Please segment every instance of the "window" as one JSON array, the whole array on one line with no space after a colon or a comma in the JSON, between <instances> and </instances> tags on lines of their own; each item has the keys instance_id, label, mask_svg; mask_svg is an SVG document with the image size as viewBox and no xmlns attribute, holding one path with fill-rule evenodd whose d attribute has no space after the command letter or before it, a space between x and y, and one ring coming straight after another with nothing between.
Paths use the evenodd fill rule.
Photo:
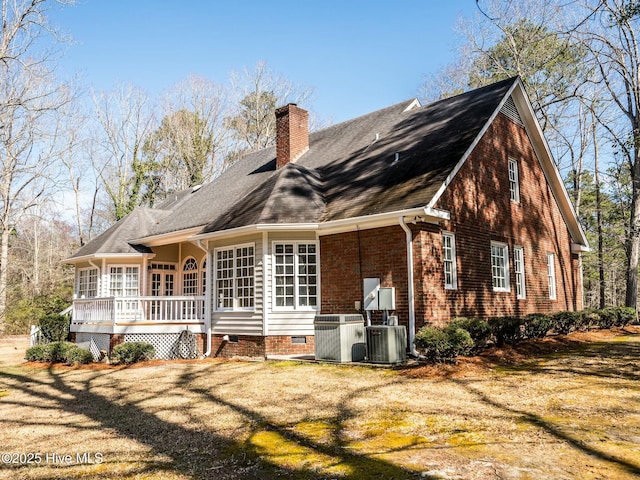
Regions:
<instances>
[{"instance_id":1,"label":"window","mask_svg":"<svg viewBox=\"0 0 640 480\"><path fill-rule=\"evenodd\" d=\"M510 197L511 201L518 203L520 201L519 192L519 180L518 165L517 160L509 159L508 164L509 183Z\"/></svg>"},{"instance_id":2,"label":"window","mask_svg":"<svg viewBox=\"0 0 640 480\"><path fill-rule=\"evenodd\" d=\"M225 249L216 250L216 285L217 305L219 309L249 309L254 307L254 245L244 245Z\"/></svg>"},{"instance_id":3,"label":"window","mask_svg":"<svg viewBox=\"0 0 640 480\"><path fill-rule=\"evenodd\" d=\"M274 245L274 260L275 306L283 308L316 308L318 303L318 293L317 289L318 273L317 243L286 243Z\"/></svg>"},{"instance_id":4,"label":"window","mask_svg":"<svg viewBox=\"0 0 640 480\"><path fill-rule=\"evenodd\" d=\"M515 246L514 249L514 263L515 277L516 295L517 299L525 299L526 297L525 267L524 262L524 252L523 247Z\"/></svg>"},{"instance_id":5,"label":"window","mask_svg":"<svg viewBox=\"0 0 640 480\"><path fill-rule=\"evenodd\" d=\"M548 275L549 295L550 300L556 300L556 289L555 266L555 255L552 253L547 253L547 265Z\"/></svg>"},{"instance_id":6,"label":"window","mask_svg":"<svg viewBox=\"0 0 640 480\"><path fill-rule=\"evenodd\" d=\"M206 295L206 266L207 262L205 257L205 259L202 264L201 273L201 287L202 295Z\"/></svg>"},{"instance_id":7,"label":"window","mask_svg":"<svg viewBox=\"0 0 640 480\"><path fill-rule=\"evenodd\" d=\"M491 258L492 276L493 290L505 292L510 291L509 278L508 248L506 244L496 243L492 242L491 247Z\"/></svg>"},{"instance_id":8,"label":"window","mask_svg":"<svg viewBox=\"0 0 640 480\"><path fill-rule=\"evenodd\" d=\"M77 296L79 298L93 298L97 296L97 290L98 268L91 268L89 269L83 269L78 271Z\"/></svg>"},{"instance_id":9,"label":"window","mask_svg":"<svg viewBox=\"0 0 640 480\"><path fill-rule=\"evenodd\" d=\"M450 233L443 233L443 257L444 271L445 289L457 289L457 272L456 263L455 240L454 234Z\"/></svg>"},{"instance_id":10,"label":"window","mask_svg":"<svg viewBox=\"0 0 640 480\"><path fill-rule=\"evenodd\" d=\"M139 266L110 266L110 277L109 292L110 296L115 297L121 296L128 297L139 296Z\"/></svg>"},{"instance_id":11,"label":"window","mask_svg":"<svg viewBox=\"0 0 640 480\"><path fill-rule=\"evenodd\" d=\"M183 295L188 296L194 296L198 294L198 278L199 274L198 269L198 265L195 259L192 257L187 259L183 265Z\"/></svg>"}]
</instances>

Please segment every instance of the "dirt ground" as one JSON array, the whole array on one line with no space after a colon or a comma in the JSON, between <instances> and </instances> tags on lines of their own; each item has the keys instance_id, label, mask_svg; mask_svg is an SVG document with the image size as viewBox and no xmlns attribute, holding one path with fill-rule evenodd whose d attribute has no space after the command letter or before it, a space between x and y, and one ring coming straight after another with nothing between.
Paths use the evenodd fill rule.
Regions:
<instances>
[{"instance_id":1,"label":"dirt ground","mask_svg":"<svg viewBox=\"0 0 640 480\"><path fill-rule=\"evenodd\" d=\"M28 339L0 338L0 478L21 479L77 478L126 479L336 479L566 479L640 479L640 327L621 330L574 334L499 350L494 349L481 356L461 360L455 365L412 365L393 369L292 362L201 361L151 362L132 368L97 366L77 368L21 363Z\"/></svg>"}]
</instances>

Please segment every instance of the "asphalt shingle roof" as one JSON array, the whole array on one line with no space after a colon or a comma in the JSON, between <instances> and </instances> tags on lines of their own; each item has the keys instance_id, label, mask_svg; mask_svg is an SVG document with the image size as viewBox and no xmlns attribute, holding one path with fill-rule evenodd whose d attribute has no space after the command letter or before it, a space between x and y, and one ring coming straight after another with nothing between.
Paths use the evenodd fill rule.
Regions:
<instances>
[{"instance_id":1,"label":"asphalt shingle roof","mask_svg":"<svg viewBox=\"0 0 640 480\"><path fill-rule=\"evenodd\" d=\"M433 196L470 146L516 80L510 79L424 106L407 109L415 100L409 100L310 134L308 151L295 162L277 170L275 164L275 147L270 147L242 158L221 175L193 193L179 194L159 205L160 210L138 209L81 249L74 257L99 252L124 253L147 248L128 244L128 240L174 232L203 225L202 233L211 232L255 224L314 223L402 210L427 205Z\"/></svg>"}]
</instances>

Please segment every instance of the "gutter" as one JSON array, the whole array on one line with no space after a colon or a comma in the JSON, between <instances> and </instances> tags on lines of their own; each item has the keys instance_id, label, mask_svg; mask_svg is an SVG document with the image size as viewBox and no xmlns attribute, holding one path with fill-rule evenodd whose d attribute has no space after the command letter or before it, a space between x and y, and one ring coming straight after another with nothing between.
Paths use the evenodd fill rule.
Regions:
<instances>
[{"instance_id":1,"label":"gutter","mask_svg":"<svg viewBox=\"0 0 640 480\"><path fill-rule=\"evenodd\" d=\"M406 234L407 267L408 273L408 301L409 319L408 338L410 354L415 357L418 357L419 355L415 347L415 335L416 331L415 322L415 298L414 277L413 248L412 244L413 236L411 231L406 224L403 216L399 216L399 225L402 227Z\"/></svg>"}]
</instances>

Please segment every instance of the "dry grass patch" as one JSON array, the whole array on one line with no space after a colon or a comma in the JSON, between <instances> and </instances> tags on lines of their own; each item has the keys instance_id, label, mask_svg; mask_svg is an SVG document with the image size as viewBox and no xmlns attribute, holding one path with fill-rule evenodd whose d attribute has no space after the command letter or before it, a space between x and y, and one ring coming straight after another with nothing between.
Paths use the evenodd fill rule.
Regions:
<instances>
[{"instance_id":1,"label":"dry grass patch","mask_svg":"<svg viewBox=\"0 0 640 480\"><path fill-rule=\"evenodd\" d=\"M455 365L392 369L283 362L201 361L153 362L132 368L67 368L0 364L0 417L2 421L2 451L15 454L30 453L72 455L73 462L7 463L0 465L0 479L89 478L114 479L254 479L258 478L439 479L640 479L638 448L640 442L639 387L640 329L632 329L556 338L461 361Z\"/></svg>"}]
</instances>

